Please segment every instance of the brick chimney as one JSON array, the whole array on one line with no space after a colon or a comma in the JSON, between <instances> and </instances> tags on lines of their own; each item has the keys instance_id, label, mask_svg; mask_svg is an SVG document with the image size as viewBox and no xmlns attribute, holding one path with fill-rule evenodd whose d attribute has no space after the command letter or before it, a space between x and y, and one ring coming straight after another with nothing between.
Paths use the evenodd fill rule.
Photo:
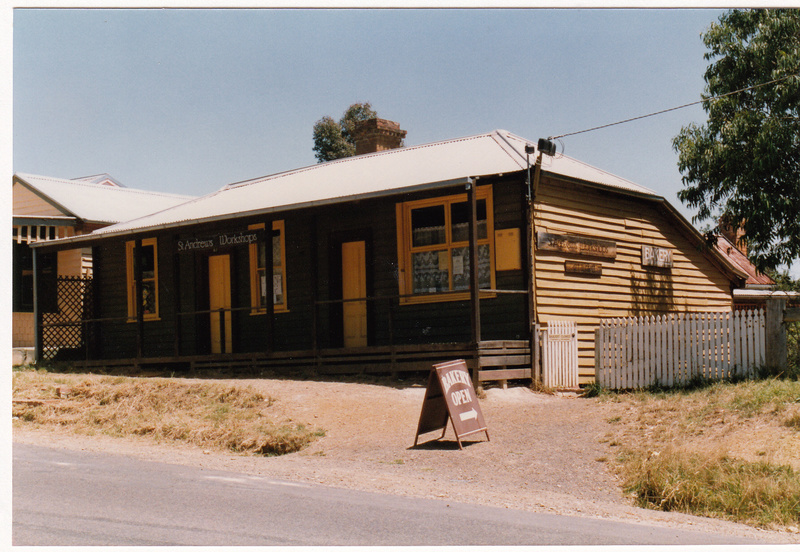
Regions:
<instances>
[{"instance_id":1,"label":"brick chimney","mask_svg":"<svg viewBox=\"0 0 800 552\"><path fill-rule=\"evenodd\" d=\"M747 255L747 246L744 237L744 230L741 224L735 225L730 223L723 217L719 222L718 228L721 234L737 247L744 255Z\"/></svg>"},{"instance_id":2,"label":"brick chimney","mask_svg":"<svg viewBox=\"0 0 800 552\"><path fill-rule=\"evenodd\" d=\"M377 152L401 147L403 138L407 135L407 131L400 129L399 123L379 118L373 118L356 124L354 133L356 148L356 155Z\"/></svg>"}]
</instances>

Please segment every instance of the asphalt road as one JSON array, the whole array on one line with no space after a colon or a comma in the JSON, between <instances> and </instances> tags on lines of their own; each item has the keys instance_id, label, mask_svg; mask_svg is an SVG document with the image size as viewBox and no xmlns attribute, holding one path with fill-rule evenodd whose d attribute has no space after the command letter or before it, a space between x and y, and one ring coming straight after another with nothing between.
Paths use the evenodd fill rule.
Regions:
<instances>
[{"instance_id":1,"label":"asphalt road","mask_svg":"<svg viewBox=\"0 0 800 552\"><path fill-rule=\"evenodd\" d=\"M572 517L354 491L240 474L146 461L118 455L62 450L14 443L13 448L13 496L12 545L474 545L664 545L753 544L759 542L722 535L587 518Z\"/></svg>"}]
</instances>

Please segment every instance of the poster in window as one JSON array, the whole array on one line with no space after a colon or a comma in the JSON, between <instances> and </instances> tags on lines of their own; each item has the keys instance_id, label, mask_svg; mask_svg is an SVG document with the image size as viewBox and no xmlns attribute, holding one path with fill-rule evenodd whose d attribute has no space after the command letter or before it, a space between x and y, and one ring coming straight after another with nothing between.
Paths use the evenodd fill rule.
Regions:
<instances>
[{"instance_id":1,"label":"poster in window","mask_svg":"<svg viewBox=\"0 0 800 552\"><path fill-rule=\"evenodd\" d=\"M278 304L282 303L282 274L273 274L273 300L274 304Z\"/></svg>"}]
</instances>

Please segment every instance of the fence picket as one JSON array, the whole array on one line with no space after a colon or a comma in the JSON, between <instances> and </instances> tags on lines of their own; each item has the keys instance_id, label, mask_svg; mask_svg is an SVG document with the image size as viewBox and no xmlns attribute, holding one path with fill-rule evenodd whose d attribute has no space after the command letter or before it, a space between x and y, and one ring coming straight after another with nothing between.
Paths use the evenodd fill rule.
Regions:
<instances>
[{"instance_id":1,"label":"fence picket","mask_svg":"<svg viewBox=\"0 0 800 552\"><path fill-rule=\"evenodd\" d=\"M602 386L619 389L646 387L656 383L668 386L681 385L698 376L710 379L726 379L743 375L752 376L756 367L763 363L765 343L765 312L758 311L715 312L644 316L601 320L596 333L596 378ZM569 374L562 374L562 378L569 378Z\"/></svg>"}]
</instances>

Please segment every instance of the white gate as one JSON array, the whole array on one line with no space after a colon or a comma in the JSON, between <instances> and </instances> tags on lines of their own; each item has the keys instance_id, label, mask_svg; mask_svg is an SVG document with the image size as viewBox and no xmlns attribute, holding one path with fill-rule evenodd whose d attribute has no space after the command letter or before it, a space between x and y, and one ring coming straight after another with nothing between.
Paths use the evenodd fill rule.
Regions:
<instances>
[{"instance_id":1,"label":"white gate","mask_svg":"<svg viewBox=\"0 0 800 552\"><path fill-rule=\"evenodd\" d=\"M578 388L578 348L577 325L574 321L560 320L555 320L547 322L547 327L542 333L542 382L545 387L554 388L567 388L571 389Z\"/></svg>"}]
</instances>

